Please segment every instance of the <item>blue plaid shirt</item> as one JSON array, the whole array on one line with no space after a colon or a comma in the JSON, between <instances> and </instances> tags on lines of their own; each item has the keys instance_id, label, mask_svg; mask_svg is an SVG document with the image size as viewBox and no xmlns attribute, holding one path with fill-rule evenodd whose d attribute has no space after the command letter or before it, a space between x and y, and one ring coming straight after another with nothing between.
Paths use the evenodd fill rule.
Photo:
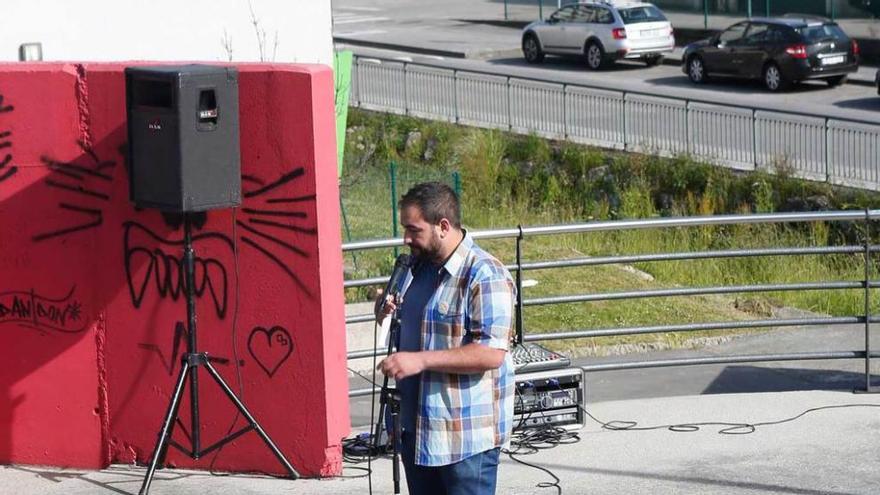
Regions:
<instances>
[{"instance_id":1,"label":"blue plaid shirt","mask_svg":"<svg viewBox=\"0 0 880 495\"><path fill-rule=\"evenodd\" d=\"M415 463L424 466L438 466L451 464L493 448L503 446L509 439L513 422L514 372L511 356L507 353L500 368L479 373L462 374L427 371L420 373L415 438ZM465 231L465 237L440 270L438 286L424 308L420 331L421 350L443 350L460 347L471 342L508 351L512 336L514 301L514 285L511 275L498 260L477 246ZM401 332L416 331L412 328L403 328ZM409 285L411 273L403 286ZM404 294L403 305L407 302Z\"/></svg>"}]
</instances>

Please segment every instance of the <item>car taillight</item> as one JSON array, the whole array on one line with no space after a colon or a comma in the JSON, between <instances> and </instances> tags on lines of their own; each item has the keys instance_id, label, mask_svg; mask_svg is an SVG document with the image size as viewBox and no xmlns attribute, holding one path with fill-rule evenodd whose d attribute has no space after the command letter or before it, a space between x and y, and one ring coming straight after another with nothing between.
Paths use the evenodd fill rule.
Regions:
<instances>
[{"instance_id":1,"label":"car taillight","mask_svg":"<svg viewBox=\"0 0 880 495\"><path fill-rule=\"evenodd\" d=\"M806 46L802 44L793 45L786 48L785 52L791 56L796 59L807 59Z\"/></svg>"},{"instance_id":2,"label":"car taillight","mask_svg":"<svg viewBox=\"0 0 880 495\"><path fill-rule=\"evenodd\" d=\"M626 31L625 28L617 28L613 29L612 34L614 39L626 39L627 37Z\"/></svg>"},{"instance_id":3,"label":"car taillight","mask_svg":"<svg viewBox=\"0 0 880 495\"><path fill-rule=\"evenodd\" d=\"M860 50L859 45L856 40L851 40L852 47L852 51L853 55L858 55L860 54Z\"/></svg>"}]
</instances>

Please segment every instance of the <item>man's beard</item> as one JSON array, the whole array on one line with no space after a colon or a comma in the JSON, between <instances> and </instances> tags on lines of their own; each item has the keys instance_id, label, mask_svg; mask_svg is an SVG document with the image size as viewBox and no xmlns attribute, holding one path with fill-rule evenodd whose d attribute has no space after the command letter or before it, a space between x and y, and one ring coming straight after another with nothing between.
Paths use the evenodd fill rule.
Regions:
<instances>
[{"instance_id":1,"label":"man's beard","mask_svg":"<svg viewBox=\"0 0 880 495\"><path fill-rule=\"evenodd\" d=\"M441 251L442 247L439 237L435 234L431 239L426 247L423 248L411 247L412 254L421 260L431 262L443 261L438 259Z\"/></svg>"}]
</instances>

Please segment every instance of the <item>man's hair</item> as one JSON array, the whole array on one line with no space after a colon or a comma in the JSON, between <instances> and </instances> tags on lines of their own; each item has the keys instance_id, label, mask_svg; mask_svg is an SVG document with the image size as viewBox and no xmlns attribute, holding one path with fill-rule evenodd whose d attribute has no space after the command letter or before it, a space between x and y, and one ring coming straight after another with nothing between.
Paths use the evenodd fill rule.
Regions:
<instances>
[{"instance_id":1,"label":"man's hair","mask_svg":"<svg viewBox=\"0 0 880 495\"><path fill-rule=\"evenodd\" d=\"M457 230L461 228L459 199L452 188L442 182L425 182L413 186L402 198L399 203L401 209L412 205L419 208L422 216L428 223L436 225L445 217Z\"/></svg>"}]
</instances>

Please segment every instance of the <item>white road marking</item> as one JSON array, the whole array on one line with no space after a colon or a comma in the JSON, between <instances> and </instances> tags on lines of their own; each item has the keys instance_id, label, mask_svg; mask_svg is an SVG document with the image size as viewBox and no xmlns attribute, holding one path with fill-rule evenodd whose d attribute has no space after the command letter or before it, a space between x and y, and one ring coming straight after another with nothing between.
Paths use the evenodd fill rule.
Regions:
<instances>
[{"instance_id":1,"label":"white road marking","mask_svg":"<svg viewBox=\"0 0 880 495\"><path fill-rule=\"evenodd\" d=\"M363 22L384 21L390 19L386 17L364 17L362 18L357 18L338 20L334 20L333 25L341 24L347 24L354 23Z\"/></svg>"},{"instance_id":2,"label":"white road marking","mask_svg":"<svg viewBox=\"0 0 880 495\"><path fill-rule=\"evenodd\" d=\"M332 36L348 36L346 37L355 36L375 34L382 34L388 32L385 30L362 30L364 31L344 32L334 32Z\"/></svg>"},{"instance_id":3,"label":"white road marking","mask_svg":"<svg viewBox=\"0 0 880 495\"><path fill-rule=\"evenodd\" d=\"M349 6L345 6L347 7L342 7L341 10L349 10L358 11L373 12L381 10L380 8L372 7L363 7Z\"/></svg>"}]
</instances>

